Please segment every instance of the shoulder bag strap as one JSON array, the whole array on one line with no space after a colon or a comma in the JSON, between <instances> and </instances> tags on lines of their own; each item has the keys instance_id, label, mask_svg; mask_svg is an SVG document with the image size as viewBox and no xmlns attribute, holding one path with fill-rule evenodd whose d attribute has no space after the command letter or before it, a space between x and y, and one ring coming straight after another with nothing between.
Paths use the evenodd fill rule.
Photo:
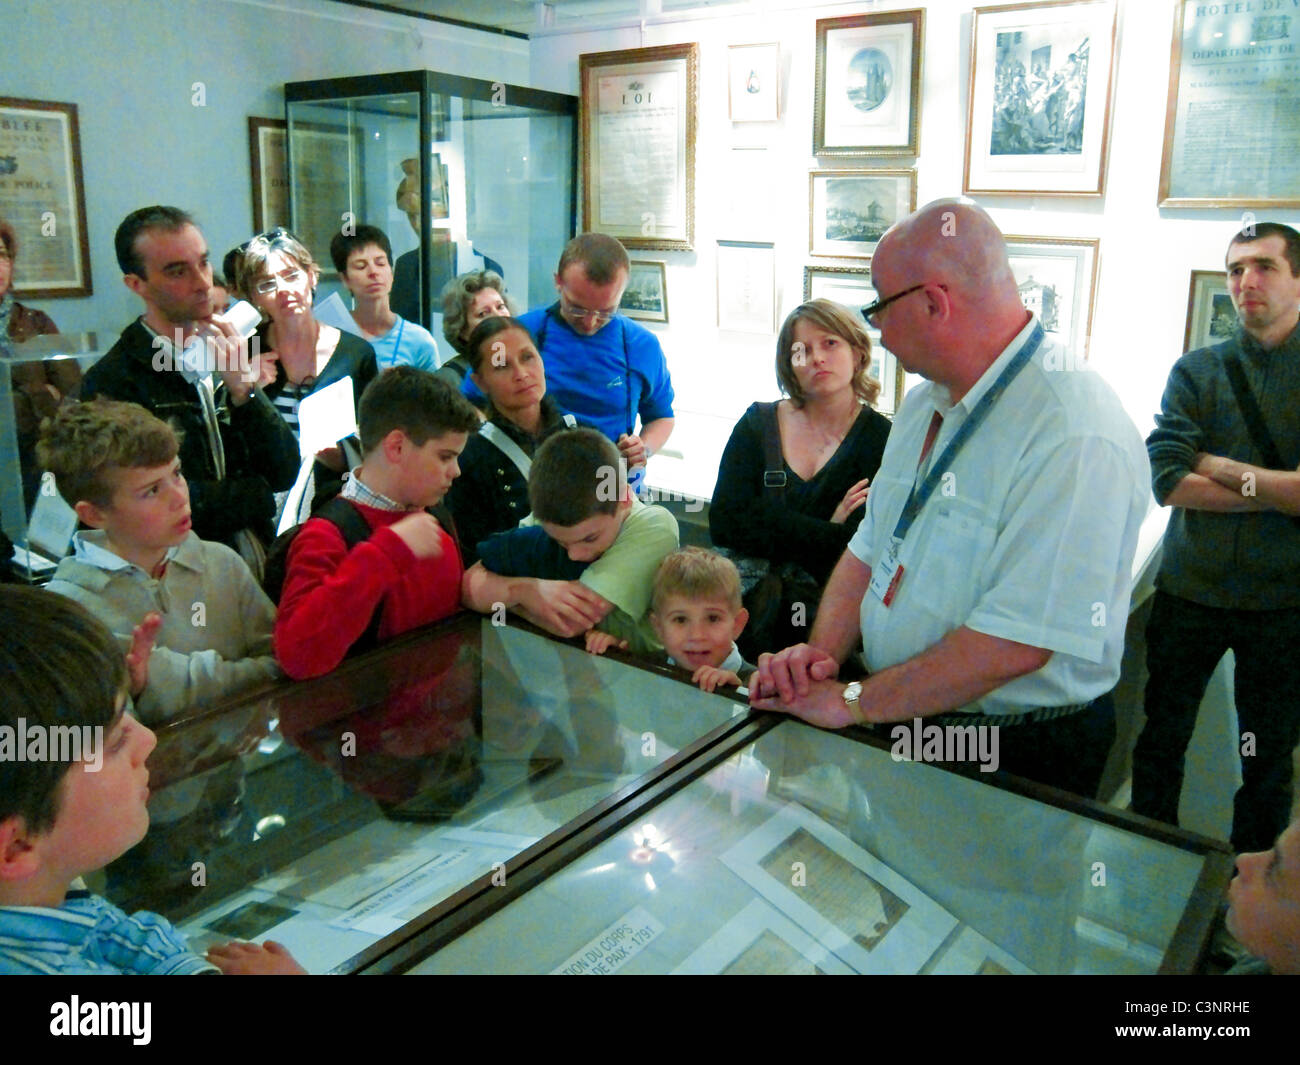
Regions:
<instances>
[{"instance_id":1,"label":"shoulder bag strap","mask_svg":"<svg viewBox=\"0 0 1300 1065\"><path fill-rule=\"evenodd\" d=\"M513 440L499 427L491 422L486 422L479 429L480 435L487 439L502 452L514 464L527 482L531 466L531 460Z\"/></svg>"},{"instance_id":2,"label":"shoulder bag strap","mask_svg":"<svg viewBox=\"0 0 1300 1065\"><path fill-rule=\"evenodd\" d=\"M778 402L758 404L763 426L764 460L765 464L763 483L765 492L778 501L782 499L787 482L781 445L777 410Z\"/></svg>"},{"instance_id":3,"label":"shoulder bag strap","mask_svg":"<svg viewBox=\"0 0 1300 1065\"><path fill-rule=\"evenodd\" d=\"M1241 410L1249 435L1261 454L1266 467L1276 470L1285 470L1285 464L1267 427L1245 374L1244 369L1236 353L1229 353L1224 360L1224 367L1238 405ZM1291 515L1290 520L1300 528L1300 516Z\"/></svg>"}]
</instances>

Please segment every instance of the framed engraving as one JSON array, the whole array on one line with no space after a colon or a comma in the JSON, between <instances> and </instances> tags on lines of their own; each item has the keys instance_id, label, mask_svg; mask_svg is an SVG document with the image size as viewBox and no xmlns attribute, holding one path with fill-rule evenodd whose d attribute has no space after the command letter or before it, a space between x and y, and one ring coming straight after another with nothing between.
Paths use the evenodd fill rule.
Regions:
<instances>
[{"instance_id":1,"label":"framed engraving","mask_svg":"<svg viewBox=\"0 0 1300 1065\"><path fill-rule=\"evenodd\" d=\"M857 312L877 299L869 267L804 266L804 301L823 298L831 300ZM871 340L871 363L869 374L881 384L881 390L873 406L880 412L892 417L901 403L904 391L905 375L893 354L882 346L880 332L868 323L862 322Z\"/></svg>"},{"instance_id":2,"label":"framed engraving","mask_svg":"<svg viewBox=\"0 0 1300 1065\"><path fill-rule=\"evenodd\" d=\"M289 133L293 180L289 187L292 227L296 235L310 251L324 279L337 278L329 252L330 241L348 212L356 219L366 218L365 188L362 180L364 143L362 130L322 123L295 122Z\"/></svg>"},{"instance_id":3,"label":"framed engraving","mask_svg":"<svg viewBox=\"0 0 1300 1065\"><path fill-rule=\"evenodd\" d=\"M78 113L76 104L0 97L0 215L13 226L19 248L18 267L11 283L16 298L42 299L87 297L93 294L80 151Z\"/></svg>"},{"instance_id":4,"label":"framed engraving","mask_svg":"<svg viewBox=\"0 0 1300 1065\"><path fill-rule=\"evenodd\" d=\"M920 98L925 11L920 9L817 20L816 29L816 70L813 145L814 154L837 156L872 155L918 155Z\"/></svg>"},{"instance_id":5,"label":"framed engraving","mask_svg":"<svg viewBox=\"0 0 1300 1065\"><path fill-rule=\"evenodd\" d=\"M810 172L810 255L869 260L878 242L888 228L916 208L916 170L847 170L815 170Z\"/></svg>"},{"instance_id":6,"label":"framed engraving","mask_svg":"<svg viewBox=\"0 0 1300 1065\"><path fill-rule=\"evenodd\" d=\"M975 9L973 20L968 126L963 187L966 194L1100 196L1104 189L1114 70L1116 0L1055 0L1045 3L1029 3Z\"/></svg>"},{"instance_id":7,"label":"framed engraving","mask_svg":"<svg viewBox=\"0 0 1300 1065\"><path fill-rule=\"evenodd\" d=\"M717 279L718 325L720 330L771 335L776 333L776 264L774 243L761 242L717 241Z\"/></svg>"},{"instance_id":8,"label":"framed engraving","mask_svg":"<svg viewBox=\"0 0 1300 1065\"><path fill-rule=\"evenodd\" d=\"M632 260L628 282L619 305L619 311L628 317L639 320L664 323L668 322L668 307L666 293L666 264L661 261L642 261Z\"/></svg>"},{"instance_id":9,"label":"framed engraving","mask_svg":"<svg viewBox=\"0 0 1300 1065\"><path fill-rule=\"evenodd\" d=\"M1228 289L1226 271L1193 270L1191 276L1183 351L1192 351L1224 342L1234 335L1238 322L1237 312Z\"/></svg>"},{"instance_id":10,"label":"framed engraving","mask_svg":"<svg viewBox=\"0 0 1300 1065\"><path fill-rule=\"evenodd\" d=\"M1010 263L1026 308L1037 314L1046 332L1060 342L1079 360L1087 360L1095 301L1099 259L1099 241L1095 239L1007 235L1005 239Z\"/></svg>"},{"instance_id":11,"label":"framed engraving","mask_svg":"<svg viewBox=\"0 0 1300 1065\"><path fill-rule=\"evenodd\" d=\"M1300 170L1294 163L1300 148L1300 52L1300 10L1280 3L1192 3L1182 0L1175 7L1170 77L1158 201L1159 206L1192 207L1300 207Z\"/></svg>"},{"instance_id":12,"label":"framed engraving","mask_svg":"<svg viewBox=\"0 0 1300 1065\"><path fill-rule=\"evenodd\" d=\"M254 233L264 232L276 226L288 226L289 220L288 172L286 154L286 125L285 120L249 117L248 122Z\"/></svg>"},{"instance_id":13,"label":"framed engraving","mask_svg":"<svg viewBox=\"0 0 1300 1065\"><path fill-rule=\"evenodd\" d=\"M736 45L729 46L728 94L729 118L733 122L777 121L779 116L780 78L781 67L779 42Z\"/></svg>"},{"instance_id":14,"label":"framed engraving","mask_svg":"<svg viewBox=\"0 0 1300 1065\"><path fill-rule=\"evenodd\" d=\"M694 167L699 47L693 43L581 55L580 146L583 192L583 229L617 236L628 249L692 250L694 234Z\"/></svg>"}]
</instances>

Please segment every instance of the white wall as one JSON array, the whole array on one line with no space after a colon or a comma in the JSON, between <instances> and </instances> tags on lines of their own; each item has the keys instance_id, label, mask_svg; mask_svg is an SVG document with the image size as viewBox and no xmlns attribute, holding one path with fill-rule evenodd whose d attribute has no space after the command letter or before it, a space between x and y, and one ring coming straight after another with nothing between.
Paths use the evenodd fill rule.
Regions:
<instances>
[{"instance_id":1,"label":"white wall","mask_svg":"<svg viewBox=\"0 0 1300 1065\"><path fill-rule=\"evenodd\" d=\"M773 370L774 340L719 335L716 325L715 240L732 238L719 205L728 197L727 155L732 145L765 144L778 164L771 176L778 262L778 313L782 316L802 299L803 266L836 262L808 257L808 171L818 166L811 152L816 19L860 12L926 7L918 203L961 193L966 124L972 8L971 0L936 0L930 3L804 5L746 15L734 14L596 32L533 37L531 85L575 95L579 90L578 57L581 53L696 41L700 44L700 108L697 146L695 252L644 252L634 257L667 260L670 323L654 327L665 346L678 395L679 428L671 445L686 455L685 468L652 469L652 478L671 487L711 490L717 458L736 419L751 401L776 396ZM1120 0L1116 74L1106 194L1090 201L1048 196L979 198L1006 233L1100 238L1100 269L1091 348L1091 364L1114 385L1141 432L1150 431L1169 369L1181 351L1191 270L1223 268L1223 254L1241 213L1230 210L1169 210L1156 207L1166 106L1174 0ZM780 40L784 70L782 116L776 124L731 124L727 117L726 77L728 44ZM827 159L825 166L896 166L880 157L843 162ZM1297 224L1300 212L1260 212L1259 216Z\"/></svg>"},{"instance_id":2,"label":"white wall","mask_svg":"<svg viewBox=\"0 0 1300 1065\"><path fill-rule=\"evenodd\" d=\"M218 264L226 249L250 236L252 223L247 117L284 117L284 82L425 68L518 84L528 82L529 41L316 0L0 0L0 35L6 41L0 95L77 104L94 294L91 298L31 301L67 332L103 328L114 334L140 311L140 302L125 289L113 252L113 235L123 216L152 202L174 204L195 212ZM193 83L203 82L206 106L193 106Z\"/></svg>"}]
</instances>

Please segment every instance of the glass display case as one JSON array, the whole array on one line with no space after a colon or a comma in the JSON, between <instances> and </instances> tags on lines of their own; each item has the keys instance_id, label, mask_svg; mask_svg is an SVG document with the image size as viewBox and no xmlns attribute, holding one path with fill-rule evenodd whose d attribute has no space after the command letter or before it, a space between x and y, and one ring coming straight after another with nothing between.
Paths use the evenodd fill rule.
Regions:
<instances>
[{"instance_id":1,"label":"glass display case","mask_svg":"<svg viewBox=\"0 0 1300 1065\"><path fill-rule=\"evenodd\" d=\"M390 238L394 255L393 309L403 317L423 323L441 340L440 290L447 281L466 270L492 268L503 274L512 295L525 307L550 300L555 263L575 224L576 97L429 71L409 72L293 83L285 85L291 224L323 267L327 291L332 269L328 252L330 237L347 223L378 225Z\"/></svg>"},{"instance_id":2,"label":"glass display case","mask_svg":"<svg viewBox=\"0 0 1300 1065\"><path fill-rule=\"evenodd\" d=\"M682 672L612 653L602 658L524 627L463 615L347 662L330 676L298 684L282 682L160 730L151 761L151 832L91 885L120 906L161 911L187 932L195 949L233 938L275 938L312 972L523 972L580 974L687 972L1128 973L1193 971L1200 965L1233 869L1224 845L1025 781L896 759L887 739L864 729L829 734L780 715L753 714L737 695L702 694Z\"/></svg>"},{"instance_id":3,"label":"glass display case","mask_svg":"<svg viewBox=\"0 0 1300 1065\"><path fill-rule=\"evenodd\" d=\"M0 340L0 520L5 533L17 548L12 565L27 579L36 582L48 577L66 550L76 526L76 516L57 494L51 478L43 477L34 457L41 419L53 414L63 402L79 399L83 375L118 339L116 334L86 333L43 335L13 346Z\"/></svg>"}]
</instances>

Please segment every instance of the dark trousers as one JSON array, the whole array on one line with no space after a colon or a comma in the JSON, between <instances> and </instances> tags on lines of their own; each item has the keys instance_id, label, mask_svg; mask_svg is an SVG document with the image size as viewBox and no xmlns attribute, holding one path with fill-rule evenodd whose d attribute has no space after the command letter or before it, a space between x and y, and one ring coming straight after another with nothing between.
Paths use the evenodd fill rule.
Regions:
<instances>
[{"instance_id":1,"label":"dark trousers","mask_svg":"<svg viewBox=\"0 0 1300 1065\"><path fill-rule=\"evenodd\" d=\"M1157 591L1146 633L1149 676L1145 696L1146 724L1138 739L1133 756L1133 811L1175 825L1183 782L1185 754L1207 684L1225 651L1235 651L1235 694L1243 784L1235 796L1231 843L1239 851L1268 850L1288 823L1292 797L1292 753L1300 737L1300 609L1259 611L1213 608Z\"/></svg>"},{"instance_id":2,"label":"dark trousers","mask_svg":"<svg viewBox=\"0 0 1300 1065\"><path fill-rule=\"evenodd\" d=\"M1114 703L1110 693L1105 693L1078 713L1039 722L998 726L998 774L1007 773L1052 786L1089 798L1095 798L1116 733ZM925 720L941 725L967 723L965 714L944 714ZM982 724L990 719L981 717Z\"/></svg>"}]
</instances>

